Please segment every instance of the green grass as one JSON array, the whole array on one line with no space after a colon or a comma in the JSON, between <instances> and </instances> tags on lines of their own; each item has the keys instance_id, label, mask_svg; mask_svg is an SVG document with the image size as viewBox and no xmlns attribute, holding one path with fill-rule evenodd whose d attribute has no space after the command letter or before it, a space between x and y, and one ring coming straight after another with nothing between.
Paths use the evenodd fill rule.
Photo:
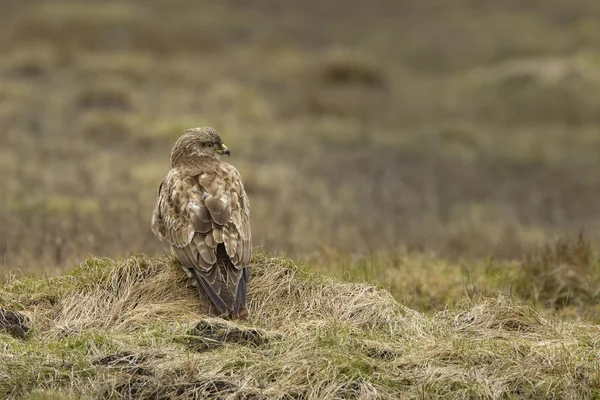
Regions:
<instances>
[{"instance_id":1,"label":"green grass","mask_svg":"<svg viewBox=\"0 0 600 400\"><path fill-rule=\"evenodd\" d=\"M600 265L595 246L582 234L571 238L564 238L535 249L520 259L512 260L497 259L493 256L479 261L442 259L432 254L416 254L405 250L372 253L363 257L350 257L346 254L333 252L311 260L311 265L329 274L345 280L357 282L370 282L384 286L397 299L410 308L425 312L435 312L468 301L475 301L500 295L516 298L540 310L546 310L566 318L581 318L596 323L600 320Z\"/></svg>"},{"instance_id":2,"label":"green grass","mask_svg":"<svg viewBox=\"0 0 600 400\"><path fill-rule=\"evenodd\" d=\"M288 260L258 254L251 265L250 318L245 324L204 317L194 289L187 286L177 264L168 259L139 256L119 261L92 259L60 279L24 278L8 283L1 291L2 307L17 310L29 317L32 329L24 340L1 334L4 345L0 351L0 394L5 398L34 398L38 396L73 398L172 398L240 396L278 398L396 398L400 396L428 398L463 398L532 397L591 398L600 394L598 364L594 362L599 338L596 327L582 322L566 322L545 315L505 295L462 303L430 315L414 311L394 301L387 291L361 283L346 283L328 278Z\"/></svg>"}]
</instances>

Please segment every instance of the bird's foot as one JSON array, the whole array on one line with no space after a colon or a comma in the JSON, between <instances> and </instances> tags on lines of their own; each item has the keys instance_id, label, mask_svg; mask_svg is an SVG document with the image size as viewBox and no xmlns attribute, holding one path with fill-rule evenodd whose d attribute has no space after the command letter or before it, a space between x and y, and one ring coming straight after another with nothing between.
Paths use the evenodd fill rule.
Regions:
<instances>
[{"instance_id":1,"label":"bird's foot","mask_svg":"<svg viewBox=\"0 0 600 400\"><path fill-rule=\"evenodd\" d=\"M231 318L234 319L241 320L245 320L249 317L249 313L246 307L242 308L236 312L235 311L231 313Z\"/></svg>"}]
</instances>

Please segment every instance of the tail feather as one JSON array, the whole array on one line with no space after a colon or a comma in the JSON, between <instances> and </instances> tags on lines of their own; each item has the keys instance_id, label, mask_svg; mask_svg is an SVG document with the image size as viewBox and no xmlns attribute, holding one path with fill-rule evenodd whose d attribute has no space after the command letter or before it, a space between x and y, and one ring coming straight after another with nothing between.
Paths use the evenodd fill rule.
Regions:
<instances>
[{"instance_id":1,"label":"tail feather","mask_svg":"<svg viewBox=\"0 0 600 400\"><path fill-rule=\"evenodd\" d=\"M247 291L248 273L247 268L244 268L238 285L238 289L236 295L236 300L234 310L235 314L238 314L241 310L246 308L246 295Z\"/></svg>"},{"instance_id":2,"label":"tail feather","mask_svg":"<svg viewBox=\"0 0 600 400\"><path fill-rule=\"evenodd\" d=\"M246 299L248 275L247 267L240 270L236 269L226 253L225 247L221 242L217 248L217 262L207 271L200 271L195 266L197 263L188 248L174 248L176 254L182 263L182 265L189 277L195 279L198 283L197 287L199 292L199 296L201 300L206 300L207 296L218 311L218 315L225 318L240 318L242 319L247 317L246 304Z\"/></svg>"},{"instance_id":3,"label":"tail feather","mask_svg":"<svg viewBox=\"0 0 600 400\"><path fill-rule=\"evenodd\" d=\"M230 314L232 310L218 294L214 290L207 280L202 276L198 272L195 268L189 268L194 277L199 283L197 287L199 291L200 298L203 298L204 292L208 295L211 301L217 309L220 316L226 316Z\"/></svg>"}]
</instances>

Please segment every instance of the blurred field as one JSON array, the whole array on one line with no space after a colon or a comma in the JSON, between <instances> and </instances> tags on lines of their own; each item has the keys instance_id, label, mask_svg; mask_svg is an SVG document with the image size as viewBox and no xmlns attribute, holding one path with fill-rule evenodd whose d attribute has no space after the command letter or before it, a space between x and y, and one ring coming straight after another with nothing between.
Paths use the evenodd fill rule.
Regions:
<instances>
[{"instance_id":1,"label":"blurred field","mask_svg":"<svg viewBox=\"0 0 600 400\"><path fill-rule=\"evenodd\" d=\"M375 280L391 288L396 297L422 309L441 309L448 300L464 297L467 284L481 278L492 292L512 286L524 268L510 261L538 253L537 247L585 229L593 248L600 223L600 175L594 173L600 164L600 89L600 4L590 0L529 2L507 1L372 1L350 6L340 0L310 1L299 3L271 1L150 1L140 2L1 1L0 21L0 265L3 272L57 274L91 254L112 257L143 252L155 255L163 251L148 227L158 183L166 172L172 142L187 128L206 124L218 129L233 152L230 161L242 172L251 201L254 242L269 252L282 252L349 279ZM577 287L587 287L588 298L596 299L595 256L566 265L585 265ZM500 272L490 278L488 261L493 257ZM523 289L526 299L538 300L533 292Z\"/></svg>"}]
</instances>

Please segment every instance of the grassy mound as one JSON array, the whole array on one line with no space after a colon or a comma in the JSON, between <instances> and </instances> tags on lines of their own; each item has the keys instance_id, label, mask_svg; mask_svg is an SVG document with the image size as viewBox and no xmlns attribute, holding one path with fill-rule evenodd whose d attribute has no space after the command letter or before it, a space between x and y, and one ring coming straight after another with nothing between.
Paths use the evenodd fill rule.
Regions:
<instances>
[{"instance_id":1,"label":"grassy mound","mask_svg":"<svg viewBox=\"0 0 600 400\"><path fill-rule=\"evenodd\" d=\"M204 317L194 288L188 286L177 264L168 258L131 257L120 262L91 258L70 274L57 278L24 278L7 283L0 291L0 307L23 314L24 335L12 335L10 330L0 331L0 398L141 398L166 399L211 398L262 399L443 397L460 398L589 398L600 395L600 366L596 358L600 337L597 326L547 319L530 308L505 297L490 299L432 315L420 314L397 303L387 291L365 284L340 282L315 274L286 259L257 255L252 263L249 299L250 320L239 323Z\"/></svg>"}]
</instances>

